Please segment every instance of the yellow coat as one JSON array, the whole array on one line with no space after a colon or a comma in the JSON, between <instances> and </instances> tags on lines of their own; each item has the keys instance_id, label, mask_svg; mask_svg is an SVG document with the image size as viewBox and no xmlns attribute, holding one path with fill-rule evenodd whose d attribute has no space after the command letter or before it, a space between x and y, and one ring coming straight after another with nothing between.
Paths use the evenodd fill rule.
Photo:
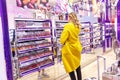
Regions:
<instances>
[{"instance_id":1,"label":"yellow coat","mask_svg":"<svg viewBox=\"0 0 120 80\"><path fill-rule=\"evenodd\" d=\"M75 27L73 23L67 23L64 27L64 29L61 35L60 39L60 43L63 45L62 49L61 53L62 51L62 59L64 66L64 67L66 71L67 73L68 71L68 73L73 71L79 67L80 66L81 56L82 46L80 42L79 37L80 29L76 27Z\"/></svg>"}]
</instances>

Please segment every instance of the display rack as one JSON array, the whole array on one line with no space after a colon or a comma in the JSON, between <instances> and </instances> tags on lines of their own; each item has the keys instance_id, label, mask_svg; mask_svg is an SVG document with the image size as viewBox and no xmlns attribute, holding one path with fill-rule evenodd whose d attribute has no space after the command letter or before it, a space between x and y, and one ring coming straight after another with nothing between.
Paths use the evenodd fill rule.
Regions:
<instances>
[{"instance_id":1,"label":"display rack","mask_svg":"<svg viewBox=\"0 0 120 80\"><path fill-rule=\"evenodd\" d=\"M79 37L83 47L82 53L87 53L91 51L91 46L93 41L92 40L92 34L91 30L92 32L91 28L92 30L91 26L92 27L90 22L81 22L82 27L81 28L81 34L80 32ZM59 44L60 40L59 42L61 33L63 30L63 26L68 22L66 21L55 21L55 23L56 27L54 33L55 31L56 43L57 41L57 46L60 46L60 42ZM57 50L57 54L60 55L59 52L59 50Z\"/></svg>"},{"instance_id":2,"label":"display rack","mask_svg":"<svg viewBox=\"0 0 120 80\"><path fill-rule=\"evenodd\" d=\"M102 31L102 27L99 23L95 23L92 25L93 37L93 47L94 49L100 47L102 47L102 43L103 39L101 38L105 35L102 34L103 29Z\"/></svg>"},{"instance_id":3,"label":"display rack","mask_svg":"<svg viewBox=\"0 0 120 80\"><path fill-rule=\"evenodd\" d=\"M105 23L105 38L111 38L113 26L112 23Z\"/></svg>"},{"instance_id":4,"label":"display rack","mask_svg":"<svg viewBox=\"0 0 120 80\"><path fill-rule=\"evenodd\" d=\"M106 23L104 24L105 28L105 41L106 39L105 43L107 44L107 47L112 47L112 36L111 38L112 34L112 29L114 29L112 23Z\"/></svg>"},{"instance_id":5,"label":"display rack","mask_svg":"<svg viewBox=\"0 0 120 80\"><path fill-rule=\"evenodd\" d=\"M61 55L59 49L60 51L60 40L60 36L63 30L64 26L68 21L64 20L59 20L57 21L56 19L55 24L55 30L54 31L55 35L54 35L56 38L56 46L58 46L59 46L59 47L57 47L56 53L57 53L58 62L61 61L61 56L60 58Z\"/></svg>"},{"instance_id":6,"label":"display rack","mask_svg":"<svg viewBox=\"0 0 120 80\"><path fill-rule=\"evenodd\" d=\"M81 22L82 27L81 28L81 32L79 38L80 36L80 40L83 47L82 53L87 53L91 51L92 41L92 31L91 33L92 29L91 31L92 27L90 22Z\"/></svg>"},{"instance_id":7,"label":"display rack","mask_svg":"<svg viewBox=\"0 0 120 80\"><path fill-rule=\"evenodd\" d=\"M52 25L50 20L42 20L26 19L15 19L15 23L16 29L15 31L16 35L15 43L16 49L16 60L17 58L16 63L17 61L16 65L18 72L17 70L18 74L17 72L18 77L21 77L27 74L29 74L36 71L40 71L40 70L50 66L54 65L53 47L53 42L52 29Z\"/></svg>"}]
</instances>

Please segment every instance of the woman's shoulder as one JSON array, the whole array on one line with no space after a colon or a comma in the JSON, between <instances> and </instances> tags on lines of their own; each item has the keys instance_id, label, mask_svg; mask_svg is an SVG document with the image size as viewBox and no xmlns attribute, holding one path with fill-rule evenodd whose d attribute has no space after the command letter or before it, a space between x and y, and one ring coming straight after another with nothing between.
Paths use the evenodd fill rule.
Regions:
<instances>
[{"instance_id":1,"label":"woman's shoulder","mask_svg":"<svg viewBox=\"0 0 120 80\"><path fill-rule=\"evenodd\" d=\"M66 22L65 27L69 27L74 26L73 23L69 23L71 22L67 23Z\"/></svg>"},{"instance_id":2,"label":"woman's shoulder","mask_svg":"<svg viewBox=\"0 0 120 80\"><path fill-rule=\"evenodd\" d=\"M71 23L66 23L64 27L65 29L69 29L72 28L73 24Z\"/></svg>"},{"instance_id":3,"label":"woman's shoulder","mask_svg":"<svg viewBox=\"0 0 120 80\"><path fill-rule=\"evenodd\" d=\"M70 22L69 22L65 24L65 26L72 25L74 24Z\"/></svg>"}]
</instances>

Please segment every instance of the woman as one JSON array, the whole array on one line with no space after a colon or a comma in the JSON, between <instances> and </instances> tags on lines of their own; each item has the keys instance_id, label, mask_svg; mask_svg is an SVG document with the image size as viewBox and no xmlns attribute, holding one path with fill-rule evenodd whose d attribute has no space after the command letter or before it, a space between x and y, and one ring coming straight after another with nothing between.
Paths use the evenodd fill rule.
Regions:
<instances>
[{"instance_id":1,"label":"woman","mask_svg":"<svg viewBox=\"0 0 120 80\"><path fill-rule=\"evenodd\" d=\"M62 59L64 66L65 69L67 73L69 73L71 80L76 80L74 70L76 70L78 80L82 80L81 71L80 64L81 56L82 46L79 39L80 28L81 26L78 19L77 18L76 14L73 12L69 14L68 15L68 22L64 27L64 29L62 33L60 38L60 42L63 46L62 47L62 52L61 50L62 54Z\"/></svg>"}]
</instances>

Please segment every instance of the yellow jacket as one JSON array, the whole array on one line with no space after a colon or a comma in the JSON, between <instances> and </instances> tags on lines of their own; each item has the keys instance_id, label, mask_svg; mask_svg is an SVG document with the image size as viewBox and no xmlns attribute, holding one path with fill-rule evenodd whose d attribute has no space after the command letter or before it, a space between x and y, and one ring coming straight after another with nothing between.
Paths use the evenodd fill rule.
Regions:
<instances>
[{"instance_id":1,"label":"yellow jacket","mask_svg":"<svg viewBox=\"0 0 120 80\"><path fill-rule=\"evenodd\" d=\"M61 35L60 39L60 43L63 45L62 50L62 59L64 66L64 67L66 71L67 73L68 71L68 73L73 71L79 67L80 66L81 56L82 46L80 42L79 37L80 29L76 27L75 27L73 23L67 23L64 27L64 29Z\"/></svg>"}]
</instances>

